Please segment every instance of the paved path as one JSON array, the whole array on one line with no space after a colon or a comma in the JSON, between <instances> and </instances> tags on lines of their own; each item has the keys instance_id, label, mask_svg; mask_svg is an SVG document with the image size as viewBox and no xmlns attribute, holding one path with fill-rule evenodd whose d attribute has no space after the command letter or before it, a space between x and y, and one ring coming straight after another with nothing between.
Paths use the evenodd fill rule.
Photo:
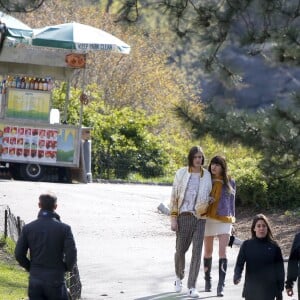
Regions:
<instances>
[{"instance_id":1,"label":"paved path","mask_svg":"<svg viewBox=\"0 0 300 300\"><path fill-rule=\"evenodd\" d=\"M175 236L169 229L169 218L158 212L157 208L160 203L168 201L172 187L164 186L113 184L71 184L41 183L1 180L0 185L0 204L7 204L15 215L19 216L27 223L36 217L38 209L37 204L39 194L48 190L56 192L58 199L58 207L57 211L65 222L71 225L76 239L78 251L78 263L83 286L82 299L87 300L116 299L114 300L139 300L162 299L166 300L189 299L186 295L173 293L172 283L174 278L173 267L173 260L175 241ZM233 269L238 248L228 248L229 263L224 300L234 300L241 299L242 284L235 287L232 283ZM210 293L203 292L204 286L202 265L197 287L201 293L201 299L217 298L215 290L217 278L217 258L214 262L213 275L213 283L214 291ZM191 254L187 253L187 263Z\"/></svg>"}]
</instances>

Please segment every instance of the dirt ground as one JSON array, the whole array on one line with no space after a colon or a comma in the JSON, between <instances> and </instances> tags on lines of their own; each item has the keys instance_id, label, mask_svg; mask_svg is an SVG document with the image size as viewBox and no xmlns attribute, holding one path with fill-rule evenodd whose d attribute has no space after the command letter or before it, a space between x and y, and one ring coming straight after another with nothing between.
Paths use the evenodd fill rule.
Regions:
<instances>
[{"instance_id":1,"label":"dirt ground","mask_svg":"<svg viewBox=\"0 0 300 300\"><path fill-rule=\"evenodd\" d=\"M239 238L243 240L249 238L251 235L250 228L252 223L252 219L255 214L260 213L265 214L270 222L272 231L274 238L279 244L281 248L284 257L288 257L289 255L294 236L298 232L300 232L300 228L299 215L286 213L286 211L282 210L274 212L270 211L261 211L253 209L237 207L236 210L236 223L234 226L235 231L235 235Z\"/></svg>"}]
</instances>

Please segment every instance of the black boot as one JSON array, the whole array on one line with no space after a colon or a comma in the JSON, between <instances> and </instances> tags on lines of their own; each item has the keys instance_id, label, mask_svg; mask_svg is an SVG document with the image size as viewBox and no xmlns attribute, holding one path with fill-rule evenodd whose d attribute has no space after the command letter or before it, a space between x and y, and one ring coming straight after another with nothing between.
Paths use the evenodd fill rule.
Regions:
<instances>
[{"instance_id":1,"label":"black boot","mask_svg":"<svg viewBox=\"0 0 300 300\"><path fill-rule=\"evenodd\" d=\"M205 282L205 292L211 292L211 270L212 262L212 258L204 258L204 270L205 278L204 276Z\"/></svg>"},{"instance_id":2,"label":"black boot","mask_svg":"<svg viewBox=\"0 0 300 300\"><path fill-rule=\"evenodd\" d=\"M222 258L220 259L219 260L219 280L217 288L217 296L219 297L223 297L224 295L223 293L225 280L227 267L227 260L226 258Z\"/></svg>"}]
</instances>

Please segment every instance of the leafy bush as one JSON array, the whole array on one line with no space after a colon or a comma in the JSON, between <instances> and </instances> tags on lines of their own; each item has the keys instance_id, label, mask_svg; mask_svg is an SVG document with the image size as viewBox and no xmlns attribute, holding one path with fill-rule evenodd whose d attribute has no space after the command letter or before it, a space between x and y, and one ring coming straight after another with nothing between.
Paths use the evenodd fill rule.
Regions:
<instances>
[{"instance_id":1,"label":"leafy bush","mask_svg":"<svg viewBox=\"0 0 300 300\"><path fill-rule=\"evenodd\" d=\"M269 201L270 205L278 207L284 208L288 207L292 209L299 208L300 206L300 177L295 177L291 178L286 178L279 180L275 180L269 183L269 193L268 191Z\"/></svg>"},{"instance_id":2,"label":"leafy bush","mask_svg":"<svg viewBox=\"0 0 300 300\"><path fill-rule=\"evenodd\" d=\"M133 112L130 108L114 109L103 105L102 114L93 119L93 144L92 148L93 154L93 162L95 174L107 179L111 178L126 179L131 172L135 172L140 173L144 178L156 177L164 175L164 169L168 162L166 153L163 148L160 138L151 133L150 129L155 125L156 121L155 117L146 117L145 111L139 110Z\"/></svg>"},{"instance_id":3,"label":"leafy bush","mask_svg":"<svg viewBox=\"0 0 300 300\"><path fill-rule=\"evenodd\" d=\"M244 206L263 207L265 208L269 206L268 195L267 190L268 192L268 184L263 179L259 173L249 171L244 173L241 177L237 177L237 204L240 204Z\"/></svg>"}]
</instances>

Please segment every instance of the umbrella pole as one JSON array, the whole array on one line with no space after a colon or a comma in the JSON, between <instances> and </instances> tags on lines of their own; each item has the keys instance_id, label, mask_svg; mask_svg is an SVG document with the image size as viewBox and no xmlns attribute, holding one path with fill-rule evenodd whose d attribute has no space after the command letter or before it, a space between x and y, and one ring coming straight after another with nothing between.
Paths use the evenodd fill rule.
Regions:
<instances>
[{"instance_id":1,"label":"umbrella pole","mask_svg":"<svg viewBox=\"0 0 300 300\"><path fill-rule=\"evenodd\" d=\"M82 126L83 110L83 101L80 101L81 104L80 109L80 121L79 123L81 129ZM84 92L85 82L86 70L84 67L83 73L83 77L82 84L81 89L82 87L82 95Z\"/></svg>"},{"instance_id":2,"label":"umbrella pole","mask_svg":"<svg viewBox=\"0 0 300 300\"><path fill-rule=\"evenodd\" d=\"M79 123L80 129L82 127L82 123L83 109L83 103L81 103L80 110L80 119Z\"/></svg>"},{"instance_id":3,"label":"umbrella pole","mask_svg":"<svg viewBox=\"0 0 300 300\"><path fill-rule=\"evenodd\" d=\"M68 79L66 85L67 83L66 90L66 99L64 107L64 118L63 123L66 123L67 121L67 112L69 104L70 98L70 79Z\"/></svg>"}]
</instances>

